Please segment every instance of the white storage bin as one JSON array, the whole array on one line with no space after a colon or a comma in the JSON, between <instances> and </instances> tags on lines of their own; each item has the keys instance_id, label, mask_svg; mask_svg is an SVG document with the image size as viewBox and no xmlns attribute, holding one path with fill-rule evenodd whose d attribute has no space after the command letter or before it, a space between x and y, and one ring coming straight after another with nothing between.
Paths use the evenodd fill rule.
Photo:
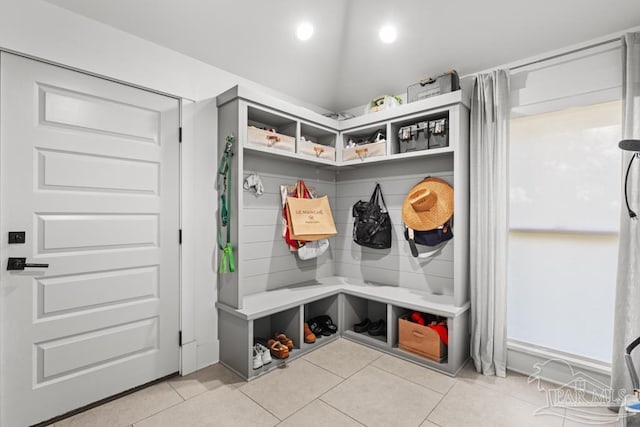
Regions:
<instances>
[{"instance_id":1,"label":"white storage bin","mask_svg":"<svg viewBox=\"0 0 640 427\"><path fill-rule=\"evenodd\" d=\"M368 158L386 155L386 140L384 140L373 143L358 145L354 147L350 148L343 148L343 161L352 160L358 160L356 159L364 160Z\"/></svg>"},{"instance_id":2,"label":"white storage bin","mask_svg":"<svg viewBox=\"0 0 640 427\"><path fill-rule=\"evenodd\" d=\"M298 153L307 156L324 159L328 160L335 161L335 148L331 146L324 145L301 139L298 142Z\"/></svg>"},{"instance_id":3,"label":"white storage bin","mask_svg":"<svg viewBox=\"0 0 640 427\"><path fill-rule=\"evenodd\" d=\"M288 152L295 152L295 138L290 136L285 135L274 132L261 129L251 126L247 128L247 144L263 147L267 147Z\"/></svg>"}]
</instances>

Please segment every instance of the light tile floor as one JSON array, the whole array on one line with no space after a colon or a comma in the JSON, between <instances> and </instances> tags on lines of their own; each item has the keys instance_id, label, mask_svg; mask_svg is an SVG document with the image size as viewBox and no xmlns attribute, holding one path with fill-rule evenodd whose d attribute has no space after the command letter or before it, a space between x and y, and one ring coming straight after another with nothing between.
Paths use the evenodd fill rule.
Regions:
<instances>
[{"instance_id":1,"label":"light tile floor","mask_svg":"<svg viewBox=\"0 0 640 427\"><path fill-rule=\"evenodd\" d=\"M546 392L538 391L537 384L529 384L526 377L511 372L506 379L478 375L469 363L455 379L344 339L340 339L248 383L218 363L188 376L175 378L137 392L57 423L54 427L73 426L120 426L124 427L191 426L378 426L451 427L460 426L547 426L567 427L585 425L615 426L617 417L606 409L596 408L588 412L559 409L546 410Z\"/></svg>"}]
</instances>

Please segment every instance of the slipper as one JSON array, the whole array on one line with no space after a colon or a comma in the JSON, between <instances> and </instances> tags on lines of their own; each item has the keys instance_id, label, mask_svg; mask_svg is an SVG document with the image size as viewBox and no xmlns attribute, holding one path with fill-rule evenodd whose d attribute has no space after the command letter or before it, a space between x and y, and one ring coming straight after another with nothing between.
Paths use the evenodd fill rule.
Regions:
<instances>
[{"instance_id":1,"label":"slipper","mask_svg":"<svg viewBox=\"0 0 640 427\"><path fill-rule=\"evenodd\" d=\"M278 333L273 337L288 348L288 350L292 350L294 346L294 342L283 333Z\"/></svg>"},{"instance_id":2,"label":"slipper","mask_svg":"<svg viewBox=\"0 0 640 427\"><path fill-rule=\"evenodd\" d=\"M273 356L279 359L285 359L289 357L289 351L287 347L278 341L272 339L268 341L269 348Z\"/></svg>"},{"instance_id":3,"label":"slipper","mask_svg":"<svg viewBox=\"0 0 640 427\"><path fill-rule=\"evenodd\" d=\"M326 315L322 315L315 318L315 320L320 324L322 328L328 330L331 334L336 333L338 328L337 327L333 322L330 316Z\"/></svg>"},{"instance_id":4,"label":"slipper","mask_svg":"<svg viewBox=\"0 0 640 427\"><path fill-rule=\"evenodd\" d=\"M308 320L308 324L311 330L316 336L317 337L323 336L327 336L332 335L330 331L322 327L322 325L318 322L316 318L315 318Z\"/></svg>"}]
</instances>

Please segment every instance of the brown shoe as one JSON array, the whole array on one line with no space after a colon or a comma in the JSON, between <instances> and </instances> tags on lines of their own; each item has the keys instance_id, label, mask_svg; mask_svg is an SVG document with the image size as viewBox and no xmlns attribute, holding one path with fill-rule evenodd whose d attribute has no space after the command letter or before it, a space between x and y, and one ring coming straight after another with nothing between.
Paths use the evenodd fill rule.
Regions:
<instances>
[{"instance_id":1,"label":"brown shoe","mask_svg":"<svg viewBox=\"0 0 640 427\"><path fill-rule=\"evenodd\" d=\"M274 338L282 344L286 346L288 350L292 350L294 346L294 342L283 333L277 333Z\"/></svg>"},{"instance_id":2,"label":"brown shoe","mask_svg":"<svg viewBox=\"0 0 640 427\"><path fill-rule=\"evenodd\" d=\"M273 357L280 359L285 359L289 357L289 350L287 346L271 338L268 342L269 349Z\"/></svg>"},{"instance_id":3,"label":"brown shoe","mask_svg":"<svg viewBox=\"0 0 640 427\"><path fill-rule=\"evenodd\" d=\"M307 343L315 343L316 339L315 335L311 330L306 322L304 324L304 342Z\"/></svg>"}]
</instances>

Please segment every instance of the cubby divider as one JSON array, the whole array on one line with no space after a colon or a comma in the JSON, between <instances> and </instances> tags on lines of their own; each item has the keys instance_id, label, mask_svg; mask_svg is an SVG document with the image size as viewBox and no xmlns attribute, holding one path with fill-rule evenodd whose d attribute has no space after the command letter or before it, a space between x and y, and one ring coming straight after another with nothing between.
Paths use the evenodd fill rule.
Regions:
<instances>
[{"instance_id":1,"label":"cubby divider","mask_svg":"<svg viewBox=\"0 0 640 427\"><path fill-rule=\"evenodd\" d=\"M338 328L336 333L328 336L316 335L316 339L315 343L304 343L304 330L303 333L303 348L308 349L319 347L332 341L338 338L340 335L339 308L339 295L336 294L319 300L304 304L303 309L303 323L318 316L324 315L328 315L332 321Z\"/></svg>"}]
</instances>

